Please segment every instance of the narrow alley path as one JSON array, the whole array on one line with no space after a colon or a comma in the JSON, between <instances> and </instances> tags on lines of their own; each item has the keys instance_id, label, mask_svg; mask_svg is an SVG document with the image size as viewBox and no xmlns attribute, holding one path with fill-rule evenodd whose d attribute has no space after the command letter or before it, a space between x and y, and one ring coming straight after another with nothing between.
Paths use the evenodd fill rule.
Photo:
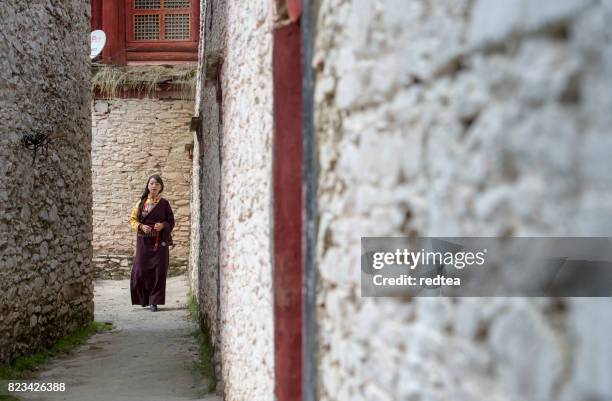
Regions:
<instances>
[{"instance_id":1,"label":"narrow alley path","mask_svg":"<svg viewBox=\"0 0 612 401\"><path fill-rule=\"evenodd\" d=\"M179 401L187 400L220 401L219 397L207 393L207 381L191 368L197 357L197 346L192 335L197 326L187 318L186 300L187 282L184 276L170 278L167 279L166 305L160 306L157 313L150 312L148 308L130 305L129 280L114 281L108 280L98 280L95 284L95 320L102 322L113 322L114 329L110 332L95 335L77 351L50 364L36 381L45 382L65 382L67 391L63 393L53 393L45 396L41 393L21 395L23 401L58 401L62 400L79 401Z\"/></svg>"}]
</instances>

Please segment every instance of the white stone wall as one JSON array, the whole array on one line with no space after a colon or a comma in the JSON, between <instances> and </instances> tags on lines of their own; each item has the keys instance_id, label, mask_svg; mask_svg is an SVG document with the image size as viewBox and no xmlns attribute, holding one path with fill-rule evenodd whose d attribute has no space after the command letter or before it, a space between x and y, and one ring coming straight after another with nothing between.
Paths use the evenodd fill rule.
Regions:
<instances>
[{"instance_id":1,"label":"white stone wall","mask_svg":"<svg viewBox=\"0 0 612 401\"><path fill-rule=\"evenodd\" d=\"M62 2L5 0L0 3L0 116L0 363L5 363L16 357L46 346L93 319L93 304L91 226L91 128L90 111L89 8L87 2L66 1ZM39 149L33 164L33 151L22 147L21 140L24 134L53 134L47 149Z\"/></svg>"},{"instance_id":2,"label":"white stone wall","mask_svg":"<svg viewBox=\"0 0 612 401\"><path fill-rule=\"evenodd\" d=\"M316 69L316 131L320 161L318 267L319 380L320 400L446 400L600 400L612 398L611 300L585 299L368 299L359 297L360 236L501 236L609 236L612 232L612 181L610 177L612 146L612 3L606 1L572 0L511 1L497 0L320 0L318 6L317 34L314 65Z\"/></svg>"},{"instance_id":3,"label":"white stone wall","mask_svg":"<svg viewBox=\"0 0 612 401\"><path fill-rule=\"evenodd\" d=\"M272 37L271 2L262 0L248 3L229 1L227 12L227 48L223 71L223 111L224 115L221 180L222 195L220 212L222 217L220 230L221 236L220 252L221 268L220 293L221 352L226 401L265 401L273 399L274 381L273 369L274 365L272 272L270 246L271 231L272 107Z\"/></svg>"},{"instance_id":4,"label":"white stone wall","mask_svg":"<svg viewBox=\"0 0 612 401\"><path fill-rule=\"evenodd\" d=\"M231 1L208 2L207 17L213 16L213 20L206 19L208 27L204 40L206 51L221 50L223 57L221 76L221 98L214 83L203 87L200 99L204 136L203 155L200 178L202 232L199 252L200 290L201 305L208 325L212 327L213 341L216 345L220 364L219 378L223 383L225 401L268 401L274 399L273 363L274 357L272 274L270 246L271 224L272 112L272 2L260 0L247 2Z\"/></svg>"},{"instance_id":5,"label":"white stone wall","mask_svg":"<svg viewBox=\"0 0 612 401\"><path fill-rule=\"evenodd\" d=\"M174 247L170 252L172 265L179 271L186 269L189 250L190 224L191 176L192 162L184 147L192 142L189 125L193 110L193 101L148 99L95 100L93 107L93 137L92 142L93 184L93 235L94 261L101 276L117 278L129 276L135 247L135 234L131 231L129 220L134 205L144 190L147 178L153 174L161 174L165 186L163 196L169 200L175 216L176 223L173 233Z\"/></svg>"},{"instance_id":6,"label":"white stone wall","mask_svg":"<svg viewBox=\"0 0 612 401\"><path fill-rule=\"evenodd\" d=\"M192 138L193 146L192 173L192 189L190 209L191 214L190 225L190 244L188 265L187 272L191 294L195 296L196 300L201 303L199 295L200 293L200 249L202 242L200 232L201 218L200 214L201 202L200 184L201 170L201 164L200 160L202 153L198 139L199 131L199 127L192 127L195 131ZM206 23L206 0L200 0L199 9L199 33L198 60L193 117L200 117L201 105L204 84L202 75L204 68L203 62L204 58Z\"/></svg>"},{"instance_id":7,"label":"white stone wall","mask_svg":"<svg viewBox=\"0 0 612 401\"><path fill-rule=\"evenodd\" d=\"M188 261L187 272L191 294L197 297L200 292L200 283L199 274L201 237L200 222L200 216L201 194L199 188L201 188L200 183L201 166L199 161L201 153L200 146L197 139L197 134L194 134L193 142L194 146L193 150L192 171L192 186L190 214L190 244Z\"/></svg>"}]
</instances>

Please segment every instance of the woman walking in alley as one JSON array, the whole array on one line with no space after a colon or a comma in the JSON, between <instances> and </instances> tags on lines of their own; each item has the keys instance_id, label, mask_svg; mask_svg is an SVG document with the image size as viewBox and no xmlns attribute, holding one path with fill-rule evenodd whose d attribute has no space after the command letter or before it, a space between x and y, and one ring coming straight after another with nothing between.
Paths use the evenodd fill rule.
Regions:
<instances>
[{"instance_id":1,"label":"woman walking in alley","mask_svg":"<svg viewBox=\"0 0 612 401\"><path fill-rule=\"evenodd\" d=\"M131 273L131 280L130 285L132 305L150 306L152 312L157 312L157 305L165 305L165 295L166 279L169 262L169 247L172 243L171 232L175 224L172 210L168 201L160 196L165 186L160 175L151 175L148 180L142 196L133 209L130 221L132 229L137 233L136 252Z\"/></svg>"}]
</instances>

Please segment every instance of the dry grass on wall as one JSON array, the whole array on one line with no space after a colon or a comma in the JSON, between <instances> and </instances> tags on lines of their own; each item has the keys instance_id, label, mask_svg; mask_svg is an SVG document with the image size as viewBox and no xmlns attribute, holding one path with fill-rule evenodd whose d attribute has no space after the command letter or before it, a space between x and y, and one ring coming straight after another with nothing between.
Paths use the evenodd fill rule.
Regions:
<instances>
[{"instance_id":1,"label":"dry grass on wall","mask_svg":"<svg viewBox=\"0 0 612 401\"><path fill-rule=\"evenodd\" d=\"M122 67L102 65L94 65L92 72L92 91L100 93L109 98L115 98L123 91L136 91L142 93L146 96L150 96L157 91L160 85L165 84L174 86L179 98L187 100L195 98L197 66L138 66Z\"/></svg>"}]
</instances>

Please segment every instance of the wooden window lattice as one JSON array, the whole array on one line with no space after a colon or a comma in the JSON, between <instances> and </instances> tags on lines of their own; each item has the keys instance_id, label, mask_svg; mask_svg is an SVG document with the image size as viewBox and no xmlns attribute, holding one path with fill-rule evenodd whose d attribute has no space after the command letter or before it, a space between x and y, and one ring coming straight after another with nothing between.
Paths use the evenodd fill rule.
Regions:
<instances>
[{"instance_id":1,"label":"wooden window lattice","mask_svg":"<svg viewBox=\"0 0 612 401\"><path fill-rule=\"evenodd\" d=\"M190 8L190 1L188 0L164 0L164 5L163 3L164 8L174 9L179 8Z\"/></svg>"},{"instance_id":2,"label":"wooden window lattice","mask_svg":"<svg viewBox=\"0 0 612 401\"><path fill-rule=\"evenodd\" d=\"M190 37L190 18L189 14L169 14L164 17L165 29L165 40L188 40Z\"/></svg>"},{"instance_id":3,"label":"wooden window lattice","mask_svg":"<svg viewBox=\"0 0 612 401\"><path fill-rule=\"evenodd\" d=\"M132 10L130 13L132 17L132 26L127 30L132 41L188 41L193 40L192 23L192 16L195 2L192 0L131 0Z\"/></svg>"},{"instance_id":4,"label":"wooden window lattice","mask_svg":"<svg viewBox=\"0 0 612 401\"><path fill-rule=\"evenodd\" d=\"M134 0L134 4L133 8L136 9L142 10L149 9L160 9L161 7L161 0Z\"/></svg>"},{"instance_id":5,"label":"wooden window lattice","mask_svg":"<svg viewBox=\"0 0 612 401\"><path fill-rule=\"evenodd\" d=\"M134 40L158 40L159 38L160 23L159 22L160 16L155 14L148 14L144 15L134 15Z\"/></svg>"}]
</instances>

